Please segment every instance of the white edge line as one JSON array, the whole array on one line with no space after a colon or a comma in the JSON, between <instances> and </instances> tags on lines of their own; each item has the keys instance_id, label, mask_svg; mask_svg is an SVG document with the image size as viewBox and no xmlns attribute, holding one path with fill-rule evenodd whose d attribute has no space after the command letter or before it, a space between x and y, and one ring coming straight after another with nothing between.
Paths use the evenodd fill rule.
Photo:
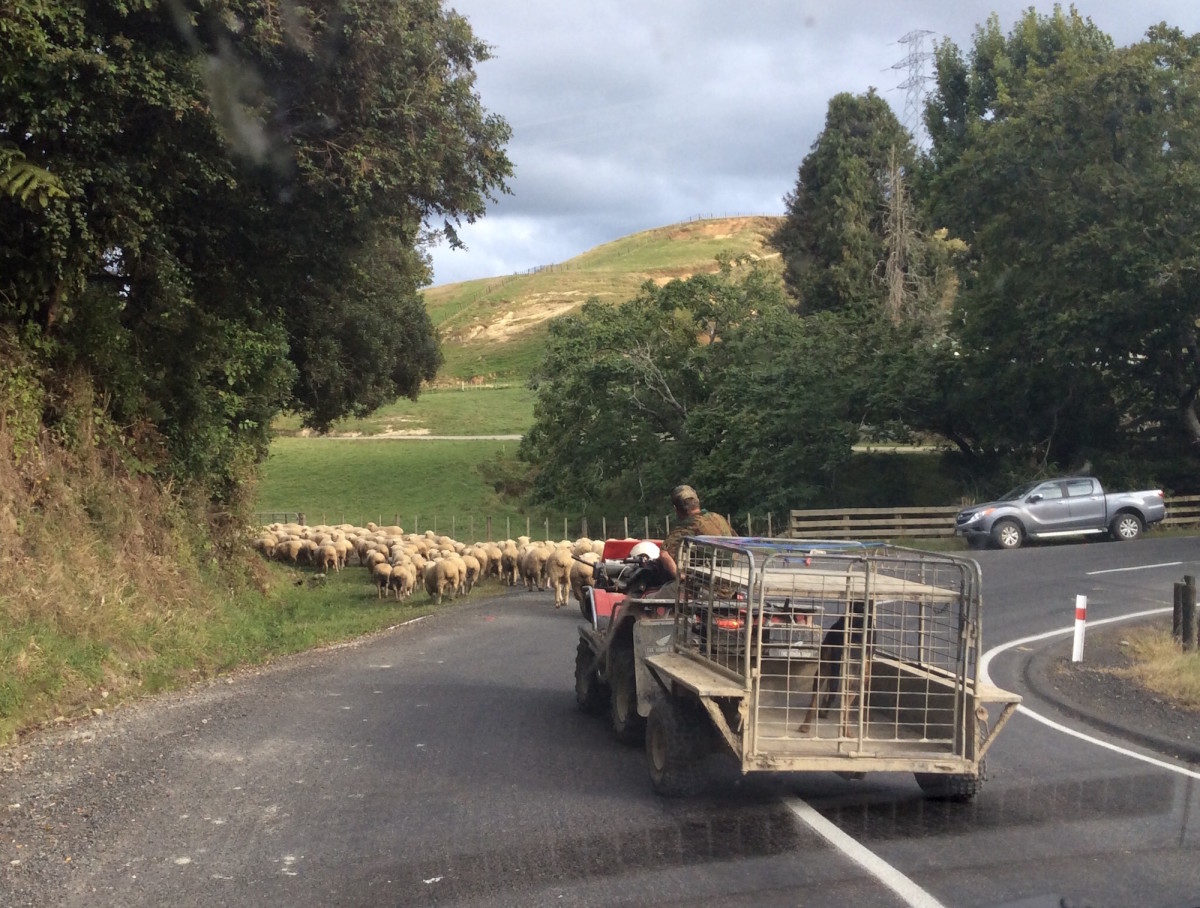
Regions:
<instances>
[{"instance_id":1,"label":"white edge line","mask_svg":"<svg viewBox=\"0 0 1200 908\"><path fill-rule=\"evenodd\" d=\"M1164 563L1144 565L1086 572L1084 576L1093 576L1112 573L1124 572L1179 566L1185 562L1180 561Z\"/></svg>"},{"instance_id":2,"label":"white edge line","mask_svg":"<svg viewBox=\"0 0 1200 908\"><path fill-rule=\"evenodd\" d=\"M903 900L911 908L946 908L941 902L891 865L826 819L813 807L800 798L785 798L784 803L797 817L838 850L866 870Z\"/></svg>"},{"instance_id":3,"label":"white edge line","mask_svg":"<svg viewBox=\"0 0 1200 908\"><path fill-rule=\"evenodd\" d=\"M1090 736L1049 719L1021 705L1017 711L1057 731L1114 752L1193 779L1200 779L1200 772L1192 770L1146 755L1141 754Z\"/></svg>"},{"instance_id":4,"label":"white edge line","mask_svg":"<svg viewBox=\"0 0 1200 908\"><path fill-rule=\"evenodd\" d=\"M1199 772L1115 745L1060 724L1020 704L1016 711L1055 730L1097 746L1148 764L1195 779L1200 779ZM1013 640L986 652L980 660L979 674L984 683L992 685L988 669L992 658L1000 653L1016 647L1073 632L1073 626ZM1110 618L1088 621L1088 625L1102 625L1170 612L1173 608L1163 607Z\"/></svg>"}]
</instances>

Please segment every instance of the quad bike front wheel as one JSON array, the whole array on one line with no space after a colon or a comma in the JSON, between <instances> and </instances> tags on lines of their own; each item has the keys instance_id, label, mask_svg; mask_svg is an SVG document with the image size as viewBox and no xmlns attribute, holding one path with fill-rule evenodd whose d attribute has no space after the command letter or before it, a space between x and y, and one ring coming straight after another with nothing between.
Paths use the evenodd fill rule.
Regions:
<instances>
[{"instance_id":1,"label":"quad bike front wheel","mask_svg":"<svg viewBox=\"0 0 1200 908\"><path fill-rule=\"evenodd\" d=\"M637 693L634 654L631 646L619 646L611 655L610 682L611 692L610 713L614 732L619 742L627 744L639 744L643 739L645 728L645 720L639 715L637 705Z\"/></svg>"},{"instance_id":2,"label":"quad bike front wheel","mask_svg":"<svg viewBox=\"0 0 1200 908\"><path fill-rule=\"evenodd\" d=\"M577 704L581 711L594 715L602 715L609 702L609 688L601 679L599 675L596 655L588 644L582 639L578 642L575 669L575 687Z\"/></svg>"}]
</instances>

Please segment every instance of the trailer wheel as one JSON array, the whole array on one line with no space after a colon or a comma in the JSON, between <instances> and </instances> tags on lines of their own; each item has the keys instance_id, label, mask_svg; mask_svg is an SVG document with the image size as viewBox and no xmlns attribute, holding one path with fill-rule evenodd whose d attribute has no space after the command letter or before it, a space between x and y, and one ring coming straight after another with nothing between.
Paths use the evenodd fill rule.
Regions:
<instances>
[{"instance_id":1,"label":"trailer wheel","mask_svg":"<svg viewBox=\"0 0 1200 908\"><path fill-rule=\"evenodd\" d=\"M702 713L698 704L663 695L654 701L646 726L646 748L653 791L660 796L678 798L691 797L700 791L706 780L705 761L710 751L711 741L707 716Z\"/></svg>"},{"instance_id":2,"label":"trailer wheel","mask_svg":"<svg viewBox=\"0 0 1200 908\"><path fill-rule=\"evenodd\" d=\"M917 782L928 799L965 803L970 801L981 790L983 782L982 766L979 776L959 775L935 773L914 773Z\"/></svg>"},{"instance_id":3,"label":"trailer wheel","mask_svg":"<svg viewBox=\"0 0 1200 908\"><path fill-rule=\"evenodd\" d=\"M596 655L585 641L581 639L578 644L575 668L575 688L577 704L582 712L594 715L602 715L608 703L608 688L599 677Z\"/></svg>"},{"instance_id":4,"label":"trailer wheel","mask_svg":"<svg viewBox=\"0 0 1200 908\"><path fill-rule=\"evenodd\" d=\"M615 647L610 656L611 718L614 732L619 742L631 745L641 743L645 730L645 720L638 714L635 666L632 644Z\"/></svg>"},{"instance_id":5,"label":"trailer wheel","mask_svg":"<svg viewBox=\"0 0 1200 908\"><path fill-rule=\"evenodd\" d=\"M1113 520L1110 526L1110 534L1112 539L1118 541L1130 541L1140 536L1143 528L1142 522L1136 513L1125 512L1117 515Z\"/></svg>"}]
</instances>

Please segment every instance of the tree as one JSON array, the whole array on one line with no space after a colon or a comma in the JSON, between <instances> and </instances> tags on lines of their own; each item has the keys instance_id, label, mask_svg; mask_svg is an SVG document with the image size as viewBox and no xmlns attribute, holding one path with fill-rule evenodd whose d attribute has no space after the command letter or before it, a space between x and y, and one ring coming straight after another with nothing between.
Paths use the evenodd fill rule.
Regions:
<instances>
[{"instance_id":1,"label":"tree","mask_svg":"<svg viewBox=\"0 0 1200 908\"><path fill-rule=\"evenodd\" d=\"M839 94L830 100L824 128L800 166L796 187L785 197L785 220L772 241L784 256L786 281L803 313L847 310L872 311L880 305L885 250L884 241L889 176L895 168L910 169L916 152L912 139L886 103L872 88L866 95Z\"/></svg>"},{"instance_id":2,"label":"tree","mask_svg":"<svg viewBox=\"0 0 1200 908\"><path fill-rule=\"evenodd\" d=\"M960 355L946 373L946 409L958 435L973 454L1014 453L1041 465L1072 466L1094 456L1160 455L1200 443L1196 404L1200 373L1196 340L1200 295L1195 288L1200 232L1200 135L1188 112L1200 101L1200 38L1162 26L1151 29L1145 42L1107 52L1096 36L1025 73L1021 91L998 119L970 124L960 149L944 157L933 179L947 212L957 187L971 183L950 219L971 228L972 267L960 296L956 331Z\"/></svg>"},{"instance_id":3,"label":"tree","mask_svg":"<svg viewBox=\"0 0 1200 908\"><path fill-rule=\"evenodd\" d=\"M198 484L219 499L235 495L246 463L265 454L270 419L286 407L320 430L342 415L360 414L400 395L414 395L440 363L436 340L417 291L429 281L430 222L454 242L456 224L478 218L512 171L502 148L510 133L504 121L485 112L474 90L474 65L489 55L463 18L432 0L259 4L250 0L112 4L18 0L0 14L0 143L60 183L65 195L33 210L0 196L0 320L36 346L58 370L84 368L91 374L116 423L162 439L164 476Z\"/></svg>"},{"instance_id":4,"label":"tree","mask_svg":"<svg viewBox=\"0 0 1200 908\"><path fill-rule=\"evenodd\" d=\"M861 353L846 332L844 319L828 314L801 319L792 310L777 275L763 266L725 260L718 275L699 275L659 287L648 283L636 298L615 308L592 301L577 313L553 321L544 359L536 374L535 424L522 443L521 454L534 468L534 498L564 508L586 509L597 501L627 505L665 502L670 487L690 479L701 489L707 507L730 511L785 509L814 499L849 456L858 428L849 418L847 393Z\"/></svg>"}]
</instances>

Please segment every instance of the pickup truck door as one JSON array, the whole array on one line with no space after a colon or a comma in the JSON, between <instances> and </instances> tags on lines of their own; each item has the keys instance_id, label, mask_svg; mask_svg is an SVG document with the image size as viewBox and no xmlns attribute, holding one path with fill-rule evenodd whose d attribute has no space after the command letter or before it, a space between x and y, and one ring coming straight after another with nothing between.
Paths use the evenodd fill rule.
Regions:
<instances>
[{"instance_id":1,"label":"pickup truck door","mask_svg":"<svg viewBox=\"0 0 1200 908\"><path fill-rule=\"evenodd\" d=\"M1069 530L1071 526L1071 517L1069 505L1061 482L1045 482L1032 489L1025 499L1024 510L1027 516L1027 531L1035 535Z\"/></svg>"},{"instance_id":2,"label":"pickup truck door","mask_svg":"<svg viewBox=\"0 0 1200 908\"><path fill-rule=\"evenodd\" d=\"M1076 479L1065 482L1070 513L1070 524L1072 529L1104 529L1107 525L1107 505L1104 493L1099 483L1093 479Z\"/></svg>"}]
</instances>

